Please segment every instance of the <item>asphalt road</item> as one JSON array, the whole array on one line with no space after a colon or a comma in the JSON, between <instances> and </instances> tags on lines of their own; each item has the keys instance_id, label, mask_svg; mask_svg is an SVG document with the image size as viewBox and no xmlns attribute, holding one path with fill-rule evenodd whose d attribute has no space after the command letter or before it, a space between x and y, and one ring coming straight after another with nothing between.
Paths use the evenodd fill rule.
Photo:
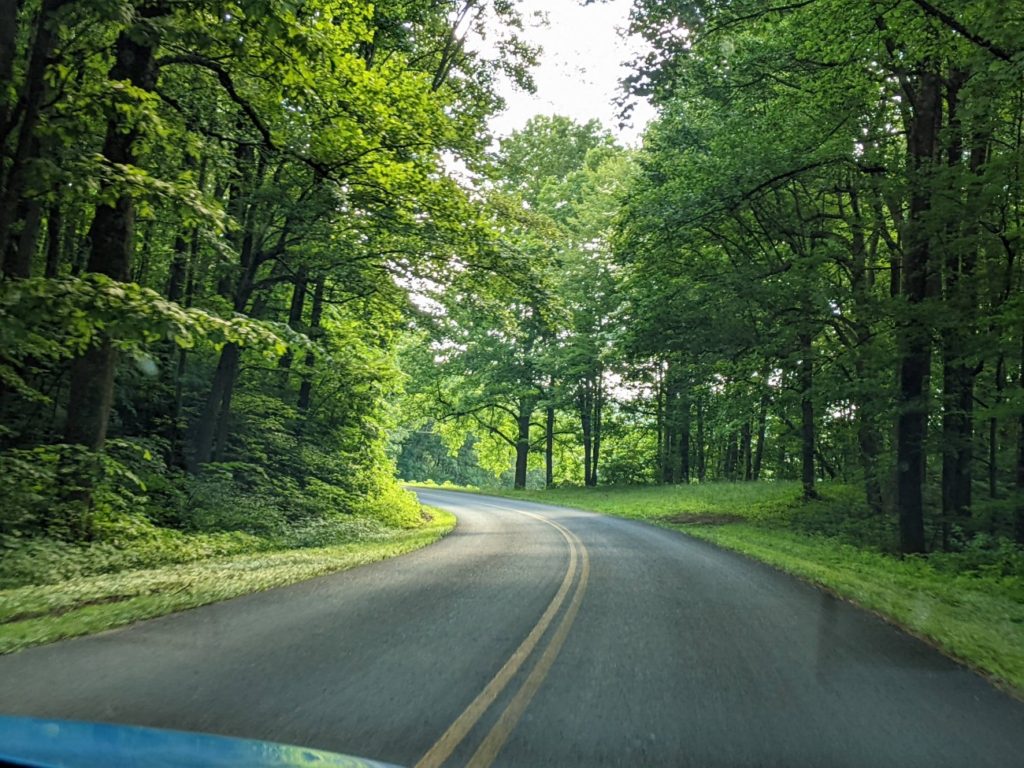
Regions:
<instances>
[{"instance_id":1,"label":"asphalt road","mask_svg":"<svg viewBox=\"0 0 1024 768\"><path fill-rule=\"evenodd\" d=\"M1024 706L927 646L877 619L793 578L687 537L643 524L538 504L425 490L423 501L455 511L460 521L456 532L424 550L370 566L0 658L0 713L111 721L267 739L339 751L410 766L781 766L1024 767Z\"/></svg>"}]
</instances>

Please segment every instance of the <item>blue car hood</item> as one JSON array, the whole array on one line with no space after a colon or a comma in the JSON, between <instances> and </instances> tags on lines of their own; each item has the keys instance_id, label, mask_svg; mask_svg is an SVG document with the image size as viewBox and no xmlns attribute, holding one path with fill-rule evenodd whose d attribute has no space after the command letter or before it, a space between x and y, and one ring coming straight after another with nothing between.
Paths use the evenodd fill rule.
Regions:
<instances>
[{"instance_id":1,"label":"blue car hood","mask_svg":"<svg viewBox=\"0 0 1024 768\"><path fill-rule=\"evenodd\" d=\"M0 716L0 762L35 768L115 768L119 766L136 766L140 768L282 768L296 766L315 768L389 768L386 764L344 755L277 743L151 728L97 723Z\"/></svg>"}]
</instances>

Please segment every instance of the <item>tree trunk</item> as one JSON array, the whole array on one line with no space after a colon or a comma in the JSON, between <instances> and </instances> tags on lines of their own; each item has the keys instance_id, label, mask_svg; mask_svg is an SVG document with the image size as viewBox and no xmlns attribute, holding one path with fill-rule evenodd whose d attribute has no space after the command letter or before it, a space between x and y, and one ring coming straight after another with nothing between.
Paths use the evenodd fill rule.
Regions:
<instances>
[{"instance_id":1,"label":"tree trunk","mask_svg":"<svg viewBox=\"0 0 1024 768\"><path fill-rule=\"evenodd\" d=\"M175 302L180 302L184 294L192 263L196 256L198 248L198 228L193 228L188 242L183 232L179 229L174 240L173 250L169 269L166 293L168 300ZM206 164L204 160L199 173L198 186L201 190L204 186L206 171ZM183 169L188 170L194 168L195 162L187 153L183 165Z\"/></svg>"},{"instance_id":2,"label":"tree trunk","mask_svg":"<svg viewBox=\"0 0 1024 768\"><path fill-rule=\"evenodd\" d=\"M8 84L13 82L14 66L16 54L18 34L18 13L20 4L18 0L0 0L0 83ZM13 100L6 96L0 102L0 147L6 145L9 128L8 124ZM0 170L0 187L2 187L2 170Z\"/></svg>"},{"instance_id":3,"label":"tree trunk","mask_svg":"<svg viewBox=\"0 0 1024 768\"><path fill-rule=\"evenodd\" d=\"M1015 538L1018 544L1024 545L1024 411L1018 417L1016 485L1018 491L1015 507L1015 524L1014 528ZM1021 335L1019 383L1020 390L1024 391L1024 331Z\"/></svg>"},{"instance_id":4,"label":"tree trunk","mask_svg":"<svg viewBox=\"0 0 1024 768\"><path fill-rule=\"evenodd\" d=\"M769 397L767 390L762 393L759 406L757 425L757 432L756 445L754 453L751 479L755 481L759 480L761 475L766 436L767 412Z\"/></svg>"},{"instance_id":5,"label":"tree trunk","mask_svg":"<svg viewBox=\"0 0 1024 768\"><path fill-rule=\"evenodd\" d=\"M139 257L132 273L130 273L130 280L135 283L144 284L147 280L152 254L153 242L157 235L156 221L150 218L145 227L141 240L141 246Z\"/></svg>"},{"instance_id":6,"label":"tree trunk","mask_svg":"<svg viewBox=\"0 0 1024 768\"><path fill-rule=\"evenodd\" d=\"M591 419L592 399L591 382L585 379L580 388L580 394L578 395L582 437L584 453L584 484L589 486L592 468L592 423Z\"/></svg>"},{"instance_id":7,"label":"tree trunk","mask_svg":"<svg viewBox=\"0 0 1024 768\"><path fill-rule=\"evenodd\" d=\"M662 367L659 362L659 371L657 379L656 404L657 439L656 470L655 477L657 483L665 483L665 468L666 464L665 455L665 411L663 377Z\"/></svg>"},{"instance_id":8,"label":"tree trunk","mask_svg":"<svg viewBox=\"0 0 1024 768\"><path fill-rule=\"evenodd\" d=\"M899 388L897 430L897 506L899 518L900 548L904 554L924 552L926 548L924 525L924 485L926 434L929 408L925 383L930 369L931 355L930 335L921 318L912 314L898 329L899 349ZM912 112L907 125L908 172L911 187L904 241L903 268L903 294L913 310L927 299L931 275L928 211L931 207L932 168L936 157L938 130L941 119L940 76L930 71L921 75L912 100Z\"/></svg>"},{"instance_id":9,"label":"tree trunk","mask_svg":"<svg viewBox=\"0 0 1024 768\"><path fill-rule=\"evenodd\" d=\"M604 395L603 390L602 377L599 373L597 380L596 387L596 394L594 400L593 431L593 441L591 475L591 480L590 485L595 488L598 483L598 469L601 452L602 434L602 419L603 399Z\"/></svg>"},{"instance_id":10,"label":"tree trunk","mask_svg":"<svg viewBox=\"0 0 1024 768\"><path fill-rule=\"evenodd\" d=\"M25 189L33 148L37 146L35 134L46 84L45 72L57 37L57 25L53 16L67 0L44 0L35 25L36 33L32 43L20 101L21 117L9 168L0 199L0 254L4 258L3 272L10 275L23 276L14 271L16 265L7 261L17 252L10 249L10 235ZM144 67L118 69L122 62L128 63L122 52L122 41L127 41L127 32L122 32L118 39L117 60L111 72L111 79L131 79L134 85L144 87ZM0 67L6 67L6 57L15 53L6 42L7 37L16 29L16 24L0 33ZM12 13L9 4L13 0L0 0L0 12L5 17ZM150 59L141 63L147 66L151 61L152 48L148 48ZM0 83L9 84L10 78L1 78ZM111 124L107 123L107 138L111 133ZM0 127L4 129L9 113Z\"/></svg>"},{"instance_id":11,"label":"tree trunk","mask_svg":"<svg viewBox=\"0 0 1024 768\"><path fill-rule=\"evenodd\" d=\"M20 204L22 228L18 237L18 243L9 245L13 252L10 259L11 268L9 274L20 277L30 277L32 273L32 267L37 248L43 209L38 200L31 199Z\"/></svg>"},{"instance_id":12,"label":"tree trunk","mask_svg":"<svg viewBox=\"0 0 1024 768\"><path fill-rule=\"evenodd\" d=\"M944 331L942 344L943 366L942 473L942 542L944 550L950 548L950 526L971 516L974 427L973 413L976 371L973 361L973 324L977 309L973 280L977 258L977 247L973 241L977 234L977 225L969 215L965 223L948 222L943 297L953 322ZM959 90L969 77L967 71L955 69L947 80L949 139L947 163L954 170L962 164L963 150L962 128L959 115ZM969 171L974 179L981 175L987 155L987 141L978 130L972 136ZM965 191L956 173L951 173L950 197L959 199L972 211L977 184L969 184Z\"/></svg>"},{"instance_id":13,"label":"tree trunk","mask_svg":"<svg viewBox=\"0 0 1024 768\"><path fill-rule=\"evenodd\" d=\"M183 233L179 233L175 238L171 260L169 267L168 280L166 291L167 298L174 302L179 302L183 296L188 272L189 252L188 243Z\"/></svg>"},{"instance_id":14,"label":"tree trunk","mask_svg":"<svg viewBox=\"0 0 1024 768\"><path fill-rule=\"evenodd\" d=\"M238 346L229 342L222 348L218 363L202 414L197 426L194 441L194 450L189 469L194 473L213 458L215 437L217 433L220 411L227 392L234 384L240 353Z\"/></svg>"},{"instance_id":15,"label":"tree trunk","mask_svg":"<svg viewBox=\"0 0 1024 768\"><path fill-rule=\"evenodd\" d=\"M297 272L294 279L292 296L290 301L288 323L292 330L301 331L305 302L308 286L308 275L305 268L300 268ZM282 387L287 384L289 370L293 361L293 352L289 349L279 362L279 366L284 373L282 383Z\"/></svg>"},{"instance_id":16,"label":"tree trunk","mask_svg":"<svg viewBox=\"0 0 1024 768\"><path fill-rule=\"evenodd\" d=\"M116 350L108 343L103 343L91 347L71 364L71 386L68 405L68 414L65 429L65 442L83 445L93 450L101 450L105 442L114 393L114 375L116 364Z\"/></svg>"},{"instance_id":17,"label":"tree trunk","mask_svg":"<svg viewBox=\"0 0 1024 768\"><path fill-rule=\"evenodd\" d=\"M799 374L801 397L801 460L803 495L805 499L818 498L815 486L815 457L816 439L812 393L813 385L813 341L810 334L805 333L800 335L801 355Z\"/></svg>"},{"instance_id":18,"label":"tree trunk","mask_svg":"<svg viewBox=\"0 0 1024 768\"><path fill-rule=\"evenodd\" d=\"M549 488L553 487L553 458L554 436L555 410L553 406L548 405L546 409L545 434L545 486Z\"/></svg>"},{"instance_id":19,"label":"tree trunk","mask_svg":"<svg viewBox=\"0 0 1024 768\"><path fill-rule=\"evenodd\" d=\"M873 513L880 515L883 511L883 502L881 484L878 473L878 457L881 451L880 437L877 430L871 420L870 414L858 409L857 420L857 428L858 446L860 451L866 498L868 504Z\"/></svg>"},{"instance_id":20,"label":"tree trunk","mask_svg":"<svg viewBox=\"0 0 1024 768\"><path fill-rule=\"evenodd\" d=\"M971 469L972 457L974 380L973 371L963 364L964 351L955 337L959 335L959 331L951 330L943 338L943 403L944 407L942 419L942 483L943 546L948 549L951 525L969 518L971 513Z\"/></svg>"},{"instance_id":21,"label":"tree trunk","mask_svg":"<svg viewBox=\"0 0 1024 768\"><path fill-rule=\"evenodd\" d=\"M989 418L988 463L988 494L990 499L995 499L999 497L998 481L999 477L998 466L998 447L999 443L998 424L998 417L994 415ZM993 397L994 409L998 409L1003 400L1003 396L1005 373L1005 357L1000 353L996 363L994 377L995 391Z\"/></svg>"},{"instance_id":22,"label":"tree trunk","mask_svg":"<svg viewBox=\"0 0 1024 768\"><path fill-rule=\"evenodd\" d=\"M529 440L530 428L533 406L529 399L524 398L519 401L519 414L517 420L517 431L514 485L514 489L525 489L527 480L528 458L530 444Z\"/></svg>"},{"instance_id":23,"label":"tree trunk","mask_svg":"<svg viewBox=\"0 0 1024 768\"><path fill-rule=\"evenodd\" d=\"M44 276L48 278L56 278L60 272L62 249L61 241L63 226L60 202L55 200L51 205L47 214L46 245L46 258Z\"/></svg>"},{"instance_id":24,"label":"tree trunk","mask_svg":"<svg viewBox=\"0 0 1024 768\"><path fill-rule=\"evenodd\" d=\"M697 449L696 453L697 459L697 472L698 482L704 483L706 476L706 456L704 402L703 395L699 395L697 399L697 406L696 410L697 422Z\"/></svg>"},{"instance_id":25,"label":"tree trunk","mask_svg":"<svg viewBox=\"0 0 1024 768\"><path fill-rule=\"evenodd\" d=\"M871 326L865 318L870 316L870 290L872 277L867 268L867 244L864 231L864 221L856 188L849 189L851 214L851 289L854 305L853 317L855 341L854 356L854 366L858 387L854 399L858 446L867 503L874 514L879 515L883 512L882 493L878 470L878 460L881 449L881 441L875 422L877 395L866 386L869 375L868 357L873 336Z\"/></svg>"},{"instance_id":26,"label":"tree trunk","mask_svg":"<svg viewBox=\"0 0 1024 768\"><path fill-rule=\"evenodd\" d=\"M72 363L68 412L65 432L68 442L79 443L98 449L104 445L112 402L116 355L109 341L104 340ZM134 202L131 194L122 191L111 205L97 205L89 235L91 245L87 271L101 273L119 281L126 280L130 272L135 220ZM138 29L130 28L121 32L116 43L116 60L109 74L112 81L129 80L135 87L150 91L154 88L156 76L153 53L156 41L140 34ZM134 162L133 147L137 134L134 129L125 131L116 117L108 119L103 154L108 162L129 165ZM151 16L166 13L166 9L150 9Z\"/></svg>"},{"instance_id":27,"label":"tree trunk","mask_svg":"<svg viewBox=\"0 0 1024 768\"><path fill-rule=\"evenodd\" d=\"M311 311L309 331L310 336L313 340L319 336L324 301L325 285L325 278L321 276L316 280ZM305 412L309 410L311 402L312 379L311 375L313 366L315 362L315 356L311 350L305 357L305 369L301 382L297 406L300 411Z\"/></svg>"},{"instance_id":28,"label":"tree trunk","mask_svg":"<svg viewBox=\"0 0 1024 768\"><path fill-rule=\"evenodd\" d=\"M184 378L188 363L188 351L170 342L167 347L168 369L173 392L171 414L165 432L169 447L169 462L176 467L188 468L182 416L184 388ZM199 228L193 228L187 244L180 235L176 238L168 277L167 294L168 299L188 307L192 305L195 285L195 265L199 250ZM169 362L176 357L176 364L172 372ZM200 174L200 187L204 176L205 165Z\"/></svg>"},{"instance_id":29,"label":"tree trunk","mask_svg":"<svg viewBox=\"0 0 1024 768\"><path fill-rule=\"evenodd\" d=\"M678 481L677 447L679 440L679 390L677 378L677 366L669 360L663 367L664 417L663 443L660 448L661 464L660 468L661 482L666 483L674 483Z\"/></svg>"},{"instance_id":30,"label":"tree trunk","mask_svg":"<svg viewBox=\"0 0 1024 768\"><path fill-rule=\"evenodd\" d=\"M689 484L691 473L690 461L691 441L691 415L690 402L688 393L679 393L677 408L678 412L677 419L678 426L677 447L679 474L677 480L680 484Z\"/></svg>"},{"instance_id":31,"label":"tree trunk","mask_svg":"<svg viewBox=\"0 0 1024 768\"><path fill-rule=\"evenodd\" d=\"M751 422L748 420L743 423L741 430L741 451L743 459L743 473L745 481L751 481L753 477L752 435L752 431Z\"/></svg>"},{"instance_id":32,"label":"tree trunk","mask_svg":"<svg viewBox=\"0 0 1024 768\"><path fill-rule=\"evenodd\" d=\"M216 426L216 435L213 450L212 461L221 462L227 458L227 444L230 433L231 405L240 367L241 350L234 346L234 353L229 359L229 366L223 386Z\"/></svg>"},{"instance_id":33,"label":"tree trunk","mask_svg":"<svg viewBox=\"0 0 1024 768\"><path fill-rule=\"evenodd\" d=\"M731 481L736 479L736 468L738 457L738 446L737 433L734 431L730 431L727 446L724 457L723 473L726 479Z\"/></svg>"}]
</instances>

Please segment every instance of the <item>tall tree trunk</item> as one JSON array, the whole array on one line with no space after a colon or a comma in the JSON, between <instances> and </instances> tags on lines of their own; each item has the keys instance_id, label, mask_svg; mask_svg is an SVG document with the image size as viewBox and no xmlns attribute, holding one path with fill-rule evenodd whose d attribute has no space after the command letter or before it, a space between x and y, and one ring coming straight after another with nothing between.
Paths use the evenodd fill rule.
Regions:
<instances>
[{"instance_id":1,"label":"tall tree trunk","mask_svg":"<svg viewBox=\"0 0 1024 768\"><path fill-rule=\"evenodd\" d=\"M706 476L706 453L704 399L703 394L699 394L697 400L696 414L697 418L697 449L696 453L697 459L697 472L698 482L704 483Z\"/></svg>"},{"instance_id":2,"label":"tall tree trunk","mask_svg":"<svg viewBox=\"0 0 1024 768\"><path fill-rule=\"evenodd\" d=\"M655 477L656 482L665 483L665 468L666 464L665 453L665 429L666 425L665 410L664 386L662 365L659 360L656 396L656 423L657 431L656 435L657 445Z\"/></svg>"},{"instance_id":3,"label":"tall tree trunk","mask_svg":"<svg viewBox=\"0 0 1024 768\"><path fill-rule=\"evenodd\" d=\"M668 361L663 365L664 415L663 443L660 449L661 459L660 474L662 483L674 483L678 481L677 450L679 439L679 400L678 367L674 362Z\"/></svg>"},{"instance_id":4,"label":"tall tree trunk","mask_svg":"<svg viewBox=\"0 0 1024 768\"><path fill-rule=\"evenodd\" d=\"M942 545L948 550L952 524L964 521L971 516L974 427L973 410L976 369L973 363L972 337L977 305L973 283L977 254L975 216L968 216L966 223L950 222L947 226L944 290L944 301L953 322L943 332L942 501ZM959 90L969 77L967 71L956 69L947 80L949 139L947 163L954 170L962 165L963 149L962 129L959 113ZM976 178L982 173L987 153L987 140L976 130L972 136L969 171ZM955 172L951 174L950 196L961 201L969 211L974 209L973 199L979 191L976 184L961 185Z\"/></svg>"},{"instance_id":5,"label":"tall tree trunk","mask_svg":"<svg viewBox=\"0 0 1024 768\"><path fill-rule=\"evenodd\" d=\"M32 273L32 266L37 249L43 210L39 201L35 198L28 200L22 200L19 206L21 213L18 217L23 224L16 243L8 244L12 252L9 262L12 269L7 270L11 275L21 277L30 277Z\"/></svg>"},{"instance_id":6,"label":"tall tree trunk","mask_svg":"<svg viewBox=\"0 0 1024 768\"><path fill-rule=\"evenodd\" d=\"M751 481L753 477L752 435L752 427L749 419L743 422L741 430L741 451L743 459L743 476L745 481Z\"/></svg>"},{"instance_id":7,"label":"tall tree trunk","mask_svg":"<svg viewBox=\"0 0 1024 768\"><path fill-rule=\"evenodd\" d=\"M218 363L203 411L203 415L198 422L194 439L194 449L189 468L194 472L212 460L214 452L214 442L217 432L221 408L228 391L234 384L240 353L237 345L229 343L222 348Z\"/></svg>"},{"instance_id":8,"label":"tall tree trunk","mask_svg":"<svg viewBox=\"0 0 1024 768\"><path fill-rule=\"evenodd\" d=\"M319 337L324 302L325 284L325 278L321 276L316 279L312 304L309 331L310 338L315 339ZM312 380L311 375L313 366L315 362L315 356L311 350L305 357L305 369L301 382L297 406L300 411L305 412L309 410L311 402Z\"/></svg>"},{"instance_id":9,"label":"tall tree trunk","mask_svg":"<svg viewBox=\"0 0 1024 768\"><path fill-rule=\"evenodd\" d=\"M974 379L973 373L963 362L964 349L953 337L958 335L958 331L951 330L945 334L943 342L943 397L942 436L942 484L943 546L948 549L951 525L969 518L971 513L971 467L972 459Z\"/></svg>"},{"instance_id":10,"label":"tall tree trunk","mask_svg":"<svg viewBox=\"0 0 1024 768\"><path fill-rule=\"evenodd\" d=\"M82 210L73 208L69 205L62 215L66 220L62 242L62 262L69 265L69 270L72 276L79 276L84 269L87 257L83 255L85 249L79 236L79 225L83 220Z\"/></svg>"},{"instance_id":11,"label":"tall tree trunk","mask_svg":"<svg viewBox=\"0 0 1024 768\"><path fill-rule=\"evenodd\" d=\"M114 395L114 375L116 364L116 353L109 341L91 347L73 361L71 369L72 376L65 433L65 442L84 445L93 450L101 450L105 442Z\"/></svg>"},{"instance_id":12,"label":"tall tree trunk","mask_svg":"<svg viewBox=\"0 0 1024 768\"><path fill-rule=\"evenodd\" d=\"M545 486L549 488L553 487L553 459L554 437L555 411L554 407L549 404L546 409L545 434Z\"/></svg>"},{"instance_id":13,"label":"tall tree trunk","mask_svg":"<svg viewBox=\"0 0 1024 768\"><path fill-rule=\"evenodd\" d=\"M601 387L601 376L599 372L598 374L585 377L578 397L581 420L582 433L584 452L584 484L591 487L597 485L597 469L600 455L602 394Z\"/></svg>"},{"instance_id":14,"label":"tall tree trunk","mask_svg":"<svg viewBox=\"0 0 1024 768\"><path fill-rule=\"evenodd\" d=\"M44 272L44 276L48 278L56 278L60 273L62 250L62 245L61 241L63 225L60 201L56 199L50 206L47 216L46 241L46 258Z\"/></svg>"},{"instance_id":15,"label":"tall tree trunk","mask_svg":"<svg viewBox=\"0 0 1024 768\"><path fill-rule=\"evenodd\" d=\"M736 479L736 468L738 461L738 436L735 430L729 432L727 445L724 457L723 473L726 479L731 481Z\"/></svg>"},{"instance_id":16,"label":"tall tree trunk","mask_svg":"<svg viewBox=\"0 0 1024 768\"><path fill-rule=\"evenodd\" d=\"M528 398L522 398L519 402L519 409L517 421L517 430L514 484L514 489L525 489L527 479L530 427L534 402Z\"/></svg>"},{"instance_id":17,"label":"tall tree trunk","mask_svg":"<svg viewBox=\"0 0 1024 768\"><path fill-rule=\"evenodd\" d=\"M184 388L184 378L188 363L188 350L180 347L177 351L177 363L173 381L173 403L167 431L167 437L170 448L170 464L185 469L190 469L186 456L186 449L182 415ZM188 256L188 264L185 271L184 292L180 299L186 307L192 306L195 287L195 271L194 267L199 251L199 229L193 228Z\"/></svg>"},{"instance_id":18,"label":"tall tree trunk","mask_svg":"<svg viewBox=\"0 0 1024 768\"><path fill-rule=\"evenodd\" d=\"M306 296L308 288L308 275L305 268L300 268L295 275L293 283L293 289L289 309L288 323L292 330L301 331ZM293 361L294 353L290 350L280 358L279 366L284 373L282 380L282 387L287 384L289 370Z\"/></svg>"},{"instance_id":19,"label":"tall tree trunk","mask_svg":"<svg viewBox=\"0 0 1024 768\"><path fill-rule=\"evenodd\" d=\"M930 334L921 317L915 313L899 325L899 388L897 430L897 506L899 518L900 548L904 554L924 552L926 548L924 525L924 489L926 434L929 405L925 386L931 363L931 343ZM911 98L911 108L907 128L908 173L911 187L904 241L903 268L903 293L913 312L927 299L932 267L930 260L930 236L928 214L931 207L933 173L941 115L940 77L932 71L921 74L915 90L905 95Z\"/></svg>"},{"instance_id":20,"label":"tall tree trunk","mask_svg":"<svg viewBox=\"0 0 1024 768\"><path fill-rule=\"evenodd\" d=\"M1014 532L1017 543L1024 545L1024 411L1018 416L1017 455L1016 480L1017 498L1015 504L1015 521ZM1018 382L1020 390L1024 393L1024 332L1022 330L1020 344L1020 368Z\"/></svg>"},{"instance_id":21,"label":"tall tree trunk","mask_svg":"<svg viewBox=\"0 0 1024 768\"><path fill-rule=\"evenodd\" d=\"M598 478L602 439L603 403L604 396L603 383L603 377L599 373L596 383L596 392L594 400L593 433L593 442L591 476L590 485L596 487L598 483Z\"/></svg>"},{"instance_id":22,"label":"tall tree trunk","mask_svg":"<svg viewBox=\"0 0 1024 768\"><path fill-rule=\"evenodd\" d=\"M151 218L146 223L141 240L141 247L138 260L130 277L132 282L144 284L147 279L152 255L153 243L157 235L156 220Z\"/></svg>"},{"instance_id":23,"label":"tall tree trunk","mask_svg":"<svg viewBox=\"0 0 1024 768\"><path fill-rule=\"evenodd\" d=\"M856 187L851 185L849 191L851 215L851 290L854 304L853 321L855 343L854 354L854 368L858 385L854 399L856 426L860 461L863 474L866 501L874 514L879 515L883 512L882 492L878 469L881 441L875 421L877 410L877 395L868 389L869 371L868 358L873 336L871 327L867 319L871 312L870 302L871 274L867 268L868 245L865 236L864 220ZM881 206L876 204L875 209L880 212Z\"/></svg>"},{"instance_id":24,"label":"tall tree trunk","mask_svg":"<svg viewBox=\"0 0 1024 768\"><path fill-rule=\"evenodd\" d=\"M227 446L230 433L231 411L231 405L235 388L237 383L240 366L241 350L233 345L234 353L229 358L229 366L226 373L219 406L216 427L216 434L213 448L212 461L221 462L227 458Z\"/></svg>"},{"instance_id":25,"label":"tall tree trunk","mask_svg":"<svg viewBox=\"0 0 1024 768\"><path fill-rule=\"evenodd\" d=\"M16 55L18 34L18 13L20 4L18 0L0 0L0 83L8 84L14 82L14 64ZM7 144L7 136L10 129L8 122L10 118L13 99L6 97L0 99L0 148ZM0 187L3 186L3 171L0 169Z\"/></svg>"},{"instance_id":26,"label":"tall tree trunk","mask_svg":"<svg viewBox=\"0 0 1024 768\"><path fill-rule=\"evenodd\" d=\"M689 393L681 392L678 397L677 412L678 433L677 440L677 457L679 472L677 480L682 484L689 484L691 473L690 461L691 443L691 411Z\"/></svg>"},{"instance_id":27,"label":"tall tree trunk","mask_svg":"<svg viewBox=\"0 0 1024 768\"><path fill-rule=\"evenodd\" d=\"M592 382L588 379L584 379L580 386L580 392L578 396L582 438L584 453L584 484L589 486L592 468L592 400L593 396L592 389Z\"/></svg>"},{"instance_id":28,"label":"tall tree trunk","mask_svg":"<svg viewBox=\"0 0 1024 768\"><path fill-rule=\"evenodd\" d=\"M112 405L116 354L108 339L99 343L72 362L69 401L65 434L67 442L84 444L98 450L104 444ZM126 280L130 272L135 218L133 197L130 193L120 192L112 205L100 204L96 208L89 235L91 245L87 271L101 273L120 281ZM116 59L109 76L112 81L130 81L135 87L151 91L155 85L154 48L158 42L136 28L130 28L121 32L116 43ZM108 162L130 166L134 162L133 147L137 134L135 127L125 131L117 116L112 113L107 125L103 153ZM166 8L149 8L149 16L163 15ZM105 197L102 188L98 199Z\"/></svg>"},{"instance_id":29,"label":"tall tree trunk","mask_svg":"<svg viewBox=\"0 0 1024 768\"><path fill-rule=\"evenodd\" d=\"M10 165L0 198L0 255L4 259L3 272L15 276L25 276L18 273L13 259L18 251L10 249L10 236L24 193L33 151L37 146L35 132L39 119L41 106L46 87L46 68L57 38L57 23L54 15L68 0L43 0L35 28L35 36L32 42L20 101L21 117ZM17 27L16 23L0 34L0 67L7 68L6 57L14 55L15 38L8 39ZM0 23L11 13L17 14L17 6L12 10L8 4L13 0L0 0ZM10 116L9 111L0 125L0 130L5 130ZM121 61L120 43L127 33L123 32L119 38L118 62ZM122 69L122 79L129 79L132 73ZM11 83L10 77L3 77L0 83ZM110 126L108 122L108 139L110 135ZM141 85L133 79L133 84Z\"/></svg>"},{"instance_id":30,"label":"tall tree trunk","mask_svg":"<svg viewBox=\"0 0 1024 768\"><path fill-rule=\"evenodd\" d=\"M239 255L239 265L233 281L227 276L218 283L218 293L232 300L234 311L244 313L252 294L254 275L258 265L255 250L256 207L246 195L246 183L250 182L252 190L258 188L262 180L265 167L264 157L256 155L251 145L239 145L235 151L235 175L230 186L232 194L228 204L233 217L240 226L235 242ZM228 343L222 348L216 371L195 431L195 445L191 467L193 472L212 460L219 460L224 456L230 423L230 409L240 364L241 350L236 344Z\"/></svg>"},{"instance_id":31,"label":"tall tree trunk","mask_svg":"<svg viewBox=\"0 0 1024 768\"><path fill-rule=\"evenodd\" d=\"M766 388L760 399L757 423L757 429L756 446L754 452L752 471L751 476L754 481L760 480L764 453L766 437L767 411L769 400L769 394Z\"/></svg>"},{"instance_id":32,"label":"tall tree trunk","mask_svg":"<svg viewBox=\"0 0 1024 768\"><path fill-rule=\"evenodd\" d=\"M193 227L187 241L184 233L179 228L175 237L169 269L166 293L168 299L173 302L180 303L185 293L193 263L198 253L198 243L199 231L198 227ZM204 159L200 167L197 185L200 190L204 188L206 175L206 160ZM190 155L186 154L183 163L183 169L188 170L194 168L195 162Z\"/></svg>"},{"instance_id":33,"label":"tall tree trunk","mask_svg":"<svg viewBox=\"0 0 1024 768\"><path fill-rule=\"evenodd\" d=\"M804 333L800 335L801 357L799 371L799 379L801 394L801 460L803 495L805 499L818 498L815 486L815 459L816 437L812 392L813 388L813 341L810 334Z\"/></svg>"},{"instance_id":34,"label":"tall tree trunk","mask_svg":"<svg viewBox=\"0 0 1024 768\"><path fill-rule=\"evenodd\" d=\"M999 477L998 464L998 451L999 441L998 416L992 415L989 419L988 462L988 498L995 499L999 497L998 481ZM1005 373L1005 358L1001 353L997 360L994 373L994 379L995 391L993 397L993 409L997 410L1003 400L1003 396Z\"/></svg>"},{"instance_id":35,"label":"tall tree trunk","mask_svg":"<svg viewBox=\"0 0 1024 768\"><path fill-rule=\"evenodd\" d=\"M183 296L188 273L189 251L188 243L183 233L179 233L175 237L169 271L166 292L167 297L170 301L179 302Z\"/></svg>"}]
</instances>

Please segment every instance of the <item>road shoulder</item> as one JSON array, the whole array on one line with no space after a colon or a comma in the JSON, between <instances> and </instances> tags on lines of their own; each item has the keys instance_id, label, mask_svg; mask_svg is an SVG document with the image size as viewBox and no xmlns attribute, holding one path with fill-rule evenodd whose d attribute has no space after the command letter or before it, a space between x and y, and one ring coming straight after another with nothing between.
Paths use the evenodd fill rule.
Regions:
<instances>
[{"instance_id":1,"label":"road shoulder","mask_svg":"<svg viewBox=\"0 0 1024 768\"><path fill-rule=\"evenodd\" d=\"M75 579L53 584L0 590L0 655L59 640L117 628L131 623L306 580L408 553L433 543L455 529L456 517L445 510L427 508L431 518L417 528L392 530L384 537L323 547L292 549L216 558L158 568L127 571Z\"/></svg>"}]
</instances>

